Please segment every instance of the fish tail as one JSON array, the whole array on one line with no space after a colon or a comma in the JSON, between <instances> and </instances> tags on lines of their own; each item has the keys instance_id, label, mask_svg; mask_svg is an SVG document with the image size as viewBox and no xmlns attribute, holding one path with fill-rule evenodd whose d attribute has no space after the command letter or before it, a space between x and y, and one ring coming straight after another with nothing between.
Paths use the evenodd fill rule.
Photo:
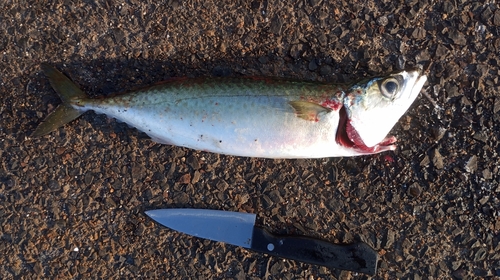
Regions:
<instances>
[{"instance_id":1,"label":"fish tail","mask_svg":"<svg viewBox=\"0 0 500 280\"><path fill-rule=\"evenodd\" d=\"M89 97L75 84L66 76L55 68L45 63L40 66L44 73L48 78L52 87L58 94L62 100L63 103L58 106L53 112L48 115L45 119L35 130L32 134L32 137L38 137L49 133L79 117L84 111L76 109L71 105L71 101L78 100L78 99L83 100Z\"/></svg>"}]
</instances>

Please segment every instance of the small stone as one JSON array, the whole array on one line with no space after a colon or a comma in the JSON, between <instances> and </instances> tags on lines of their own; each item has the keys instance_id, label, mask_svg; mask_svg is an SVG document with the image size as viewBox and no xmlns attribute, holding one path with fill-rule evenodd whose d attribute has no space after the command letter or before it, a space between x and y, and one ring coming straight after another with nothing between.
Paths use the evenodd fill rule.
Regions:
<instances>
[{"instance_id":1,"label":"small stone","mask_svg":"<svg viewBox=\"0 0 500 280\"><path fill-rule=\"evenodd\" d=\"M437 142L442 139L446 132L446 129L442 127L432 127L430 131L433 139L436 143Z\"/></svg>"},{"instance_id":2,"label":"small stone","mask_svg":"<svg viewBox=\"0 0 500 280\"><path fill-rule=\"evenodd\" d=\"M281 34L283 23L283 18L277 16L272 20L270 28L270 32L275 34L277 35Z\"/></svg>"},{"instance_id":3,"label":"small stone","mask_svg":"<svg viewBox=\"0 0 500 280\"><path fill-rule=\"evenodd\" d=\"M448 13L446 14L451 13L453 12L455 8L453 3L450 1L444 1L442 5L442 8L443 12Z\"/></svg>"},{"instance_id":4,"label":"small stone","mask_svg":"<svg viewBox=\"0 0 500 280\"><path fill-rule=\"evenodd\" d=\"M494 14L493 19L493 24L496 26L500 26L500 9L497 9Z\"/></svg>"},{"instance_id":5,"label":"small stone","mask_svg":"<svg viewBox=\"0 0 500 280\"><path fill-rule=\"evenodd\" d=\"M492 172L487 168L483 170L482 175L483 173L483 178L487 180L489 180L493 178L492 176Z\"/></svg>"},{"instance_id":6,"label":"small stone","mask_svg":"<svg viewBox=\"0 0 500 280\"><path fill-rule=\"evenodd\" d=\"M455 44L463 46L464 45L468 42L467 41L464 35L457 30L456 29L452 29L448 34L448 36Z\"/></svg>"},{"instance_id":7,"label":"small stone","mask_svg":"<svg viewBox=\"0 0 500 280\"><path fill-rule=\"evenodd\" d=\"M387 16L383 15L385 16L382 16L377 19L377 23L382 26L386 26L388 23L389 22Z\"/></svg>"},{"instance_id":8,"label":"small stone","mask_svg":"<svg viewBox=\"0 0 500 280\"><path fill-rule=\"evenodd\" d=\"M43 268L41 264L41 262L38 262L34 265L33 269L36 274L41 275L42 273Z\"/></svg>"},{"instance_id":9,"label":"small stone","mask_svg":"<svg viewBox=\"0 0 500 280\"><path fill-rule=\"evenodd\" d=\"M195 156L191 155L190 156L186 158L186 162L193 170L197 170L200 169L201 166L198 160Z\"/></svg>"},{"instance_id":10,"label":"small stone","mask_svg":"<svg viewBox=\"0 0 500 280\"><path fill-rule=\"evenodd\" d=\"M219 49L221 53L225 53L227 48L227 46L225 42L221 42L220 47L219 45Z\"/></svg>"},{"instance_id":11,"label":"small stone","mask_svg":"<svg viewBox=\"0 0 500 280\"><path fill-rule=\"evenodd\" d=\"M412 37L415 39L421 39L425 38L426 34L426 33L425 29L421 27L417 27L417 29L416 27L412 33Z\"/></svg>"},{"instance_id":12,"label":"small stone","mask_svg":"<svg viewBox=\"0 0 500 280\"><path fill-rule=\"evenodd\" d=\"M264 195L263 193L262 198L264 201L263 206L266 208L272 207L273 203L274 204L272 200L265 194Z\"/></svg>"},{"instance_id":13,"label":"small stone","mask_svg":"<svg viewBox=\"0 0 500 280\"><path fill-rule=\"evenodd\" d=\"M500 111L500 97L496 97L495 99L493 112L496 114L496 113Z\"/></svg>"},{"instance_id":14,"label":"small stone","mask_svg":"<svg viewBox=\"0 0 500 280\"><path fill-rule=\"evenodd\" d=\"M177 180L178 183L183 184L189 184L191 180L191 174L189 173L187 173L183 175Z\"/></svg>"},{"instance_id":15,"label":"small stone","mask_svg":"<svg viewBox=\"0 0 500 280\"><path fill-rule=\"evenodd\" d=\"M93 178L93 174L89 172L88 171L85 175L84 180L85 184L88 186L92 184Z\"/></svg>"},{"instance_id":16,"label":"small stone","mask_svg":"<svg viewBox=\"0 0 500 280\"><path fill-rule=\"evenodd\" d=\"M66 149L62 147L58 147L57 149L56 147L56 154L58 155L62 155L65 151L66 153Z\"/></svg>"},{"instance_id":17,"label":"small stone","mask_svg":"<svg viewBox=\"0 0 500 280\"><path fill-rule=\"evenodd\" d=\"M131 171L131 174L133 179L137 180L143 177L144 175L145 170L143 166L139 164L133 164Z\"/></svg>"},{"instance_id":18,"label":"small stone","mask_svg":"<svg viewBox=\"0 0 500 280\"><path fill-rule=\"evenodd\" d=\"M116 208L116 204L114 200L110 197L108 197L110 196L106 197L106 204L108 204L110 208Z\"/></svg>"},{"instance_id":19,"label":"small stone","mask_svg":"<svg viewBox=\"0 0 500 280\"><path fill-rule=\"evenodd\" d=\"M387 248L387 249L391 248L394 243L395 239L395 233L393 230L389 229L388 229L384 239L382 240L383 248Z\"/></svg>"},{"instance_id":20,"label":"small stone","mask_svg":"<svg viewBox=\"0 0 500 280\"><path fill-rule=\"evenodd\" d=\"M309 70L313 71L317 69L318 67L318 66L314 60L312 60L310 61L308 66Z\"/></svg>"},{"instance_id":21,"label":"small stone","mask_svg":"<svg viewBox=\"0 0 500 280\"><path fill-rule=\"evenodd\" d=\"M140 223L137 227L134 233L134 234L138 236L142 236L146 230L146 228L144 224L142 223Z\"/></svg>"},{"instance_id":22,"label":"small stone","mask_svg":"<svg viewBox=\"0 0 500 280\"><path fill-rule=\"evenodd\" d=\"M413 183L408 189L408 194L412 196L413 197L418 198L421 194L421 189L418 183Z\"/></svg>"},{"instance_id":23,"label":"small stone","mask_svg":"<svg viewBox=\"0 0 500 280\"><path fill-rule=\"evenodd\" d=\"M58 181L54 180L50 180L48 184L49 189L54 190L59 190L60 186Z\"/></svg>"},{"instance_id":24,"label":"small stone","mask_svg":"<svg viewBox=\"0 0 500 280\"><path fill-rule=\"evenodd\" d=\"M274 263L271 267L270 271L271 275L279 275L282 270L283 270L282 266L282 262L278 261Z\"/></svg>"},{"instance_id":25,"label":"small stone","mask_svg":"<svg viewBox=\"0 0 500 280\"><path fill-rule=\"evenodd\" d=\"M482 206L483 205L489 200L489 196L485 196L483 197L479 200L479 202Z\"/></svg>"},{"instance_id":26,"label":"small stone","mask_svg":"<svg viewBox=\"0 0 500 280\"><path fill-rule=\"evenodd\" d=\"M448 96L448 98L452 98L455 97L460 96L460 93L458 87L456 85L449 83L448 82L445 86L445 90Z\"/></svg>"},{"instance_id":27,"label":"small stone","mask_svg":"<svg viewBox=\"0 0 500 280\"><path fill-rule=\"evenodd\" d=\"M175 162L171 162L173 163L171 164L168 172L167 173L166 178L171 178L175 171L176 167L176 163Z\"/></svg>"},{"instance_id":28,"label":"small stone","mask_svg":"<svg viewBox=\"0 0 500 280\"><path fill-rule=\"evenodd\" d=\"M426 50L421 50L415 57L415 59L417 63L422 64L430 60L430 56L428 51Z\"/></svg>"},{"instance_id":29,"label":"small stone","mask_svg":"<svg viewBox=\"0 0 500 280\"><path fill-rule=\"evenodd\" d=\"M216 184L216 188L219 190L224 190L228 188L229 186L229 185L225 180L221 179L219 180L218 180Z\"/></svg>"},{"instance_id":30,"label":"small stone","mask_svg":"<svg viewBox=\"0 0 500 280\"><path fill-rule=\"evenodd\" d=\"M269 197L271 198L273 202L277 202L280 203L284 202L284 200L281 196L281 195L278 190L274 190L269 193Z\"/></svg>"},{"instance_id":31,"label":"small stone","mask_svg":"<svg viewBox=\"0 0 500 280\"><path fill-rule=\"evenodd\" d=\"M113 33L115 41L116 44L120 43L125 37L125 32L119 28L115 28L114 30L113 28Z\"/></svg>"},{"instance_id":32,"label":"small stone","mask_svg":"<svg viewBox=\"0 0 500 280\"><path fill-rule=\"evenodd\" d=\"M445 57L449 52L449 51L444 45L440 44L439 44L436 49L435 54L436 57L441 58Z\"/></svg>"},{"instance_id":33,"label":"small stone","mask_svg":"<svg viewBox=\"0 0 500 280\"><path fill-rule=\"evenodd\" d=\"M478 132L480 133L475 133L473 136L474 139L482 142L485 143L487 142L489 138L487 134L484 132Z\"/></svg>"},{"instance_id":34,"label":"small stone","mask_svg":"<svg viewBox=\"0 0 500 280\"><path fill-rule=\"evenodd\" d=\"M474 154L467 162L465 168L466 171L470 173L474 173L476 171L477 167L477 158Z\"/></svg>"},{"instance_id":35,"label":"small stone","mask_svg":"<svg viewBox=\"0 0 500 280\"><path fill-rule=\"evenodd\" d=\"M434 152L432 161L434 166L438 169L443 169L444 165L442 155L440 154L438 149L435 149Z\"/></svg>"},{"instance_id":36,"label":"small stone","mask_svg":"<svg viewBox=\"0 0 500 280\"><path fill-rule=\"evenodd\" d=\"M194 173L191 183L193 184L198 182L199 181L201 177L201 174L197 169Z\"/></svg>"},{"instance_id":37,"label":"small stone","mask_svg":"<svg viewBox=\"0 0 500 280\"><path fill-rule=\"evenodd\" d=\"M144 199L145 197L148 201L149 200L153 197L153 193L151 189L149 188L143 193Z\"/></svg>"},{"instance_id":38,"label":"small stone","mask_svg":"<svg viewBox=\"0 0 500 280\"><path fill-rule=\"evenodd\" d=\"M490 7L489 8L488 4L481 14L481 18L483 22L489 23L493 16L493 13Z\"/></svg>"},{"instance_id":39,"label":"small stone","mask_svg":"<svg viewBox=\"0 0 500 280\"><path fill-rule=\"evenodd\" d=\"M460 265L461 267L462 262L460 261L455 261L453 262L452 263L452 269L455 270L459 269Z\"/></svg>"},{"instance_id":40,"label":"small stone","mask_svg":"<svg viewBox=\"0 0 500 280\"><path fill-rule=\"evenodd\" d=\"M178 194L175 197L175 202L181 204L185 204L189 203L189 195L188 195L184 192L182 192Z\"/></svg>"},{"instance_id":41,"label":"small stone","mask_svg":"<svg viewBox=\"0 0 500 280\"><path fill-rule=\"evenodd\" d=\"M487 252L485 248L480 248L474 255L474 261L479 261L484 260L487 254Z\"/></svg>"},{"instance_id":42,"label":"small stone","mask_svg":"<svg viewBox=\"0 0 500 280\"><path fill-rule=\"evenodd\" d=\"M428 165L430 162L430 160L428 156L426 155L422 161L420 162L420 166L428 166Z\"/></svg>"}]
</instances>

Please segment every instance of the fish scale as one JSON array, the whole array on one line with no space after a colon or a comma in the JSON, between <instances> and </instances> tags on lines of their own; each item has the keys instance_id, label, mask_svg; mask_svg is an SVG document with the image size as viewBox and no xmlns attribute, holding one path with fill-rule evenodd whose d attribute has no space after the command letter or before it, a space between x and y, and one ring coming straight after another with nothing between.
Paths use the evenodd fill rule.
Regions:
<instances>
[{"instance_id":1,"label":"fish scale","mask_svg":"<svg viewBox=\"0 0 500 280\"><path fill-rule=\"evenodd\" d=\"M51 66L41 65L55 90L63 98L63 104L42 123L34 132L35 136L43 135L72 120L85 111L92 110L120 120L146 133L156 142L211 152L238 156L276 158L312 158L368 154L394 149L391 140L380 139L381 145L367 147L363 141L368 138L355 128L357 115L365 104L360 105L360 99L366 98L375 101L382 107L398 103L381 96L380 89L376 88L384 78L376 78L360 85L341 86L333 84L269 78L179 78L135 91L99 99L90 99L64 75ZM412 94L412 100L404 104L406 110L418 93L423 83L416 89L412 89L420 74L416 72L406 81L412 84L409 90L402 84L400 95L407 97ZM396 117L390 127L401 117ZM376 112L379 108L367 108Z\"/></svg>"}]
</instances>

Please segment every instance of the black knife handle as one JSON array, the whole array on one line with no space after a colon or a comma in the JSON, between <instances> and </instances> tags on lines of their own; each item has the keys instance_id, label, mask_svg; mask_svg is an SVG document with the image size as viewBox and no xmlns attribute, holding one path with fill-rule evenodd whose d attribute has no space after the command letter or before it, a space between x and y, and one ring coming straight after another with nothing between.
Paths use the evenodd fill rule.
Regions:
<instances>
[{"instance_id":1,"label":"black knife handle","mask_svg":"<svg viewBox=\"0 0 500 280\"><path fill-rule=\"evenodd\" d=\"M334 268L375 275L377 269L378 253L368 245L362 242L348 245L340 245L313 238L301 236L287 236L273 235L266 230L258 227L254 227L252 239L251 249L263 253L283 258L291 259L307 263Z\"/></svg>"}]
</instances>

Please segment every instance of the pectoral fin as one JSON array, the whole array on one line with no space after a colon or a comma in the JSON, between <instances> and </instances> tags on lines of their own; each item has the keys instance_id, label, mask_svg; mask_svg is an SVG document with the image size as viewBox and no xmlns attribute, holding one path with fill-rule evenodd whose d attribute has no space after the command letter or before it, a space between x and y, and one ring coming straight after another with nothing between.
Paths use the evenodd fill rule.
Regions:
<instances>
[{"instance_id":1,"label":"pectoral fin","mask_svg":"<svg viewBox=\"0 0 500 280\"><path fill-rule=\"evenodd\" d=\"M322 106L318 104L306 101L292 101L288 103L294 108L297 117L301 118L308 121L318 122L319 120L320 115L328 113L333 110Z\"/></svg>"}]
</instances>

